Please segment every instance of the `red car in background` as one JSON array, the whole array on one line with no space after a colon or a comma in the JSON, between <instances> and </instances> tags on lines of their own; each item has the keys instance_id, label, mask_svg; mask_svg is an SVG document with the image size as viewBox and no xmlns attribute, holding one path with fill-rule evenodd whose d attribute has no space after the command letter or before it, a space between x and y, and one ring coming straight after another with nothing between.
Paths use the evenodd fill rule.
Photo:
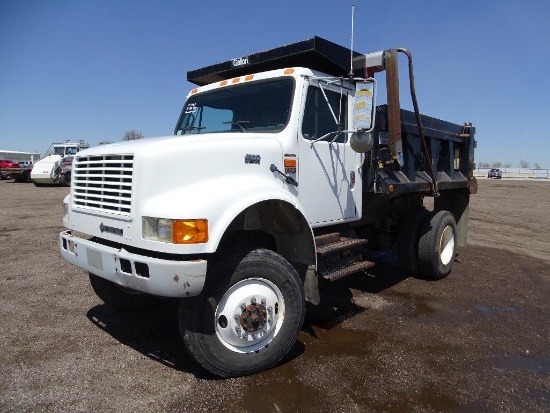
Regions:
<instances>
[{"instance_id":1,"label":"red car in background","mask_svg":"<svg viewBox=\"0 0 550 413\"><path fill-rule=\"evenodd\" d=\"M4 160L0 160L0 169L7 168L18 168L20 167L18 163L9 160L3 159Z\"/></svg>"},{"instance_id":2,"label":"red car in background","mask_svg":"<svg viewBox=\"0 0 550 413\"><path fill-rule=\"evenodd\" d=\"M18 168L20 167L18 163L17 162L13 162L9 160L3 159L4 160L0 160L0 179L7 179L9 178L9 174L8 172L3 170L5 168Z\"/></svg>"}]
</instances>

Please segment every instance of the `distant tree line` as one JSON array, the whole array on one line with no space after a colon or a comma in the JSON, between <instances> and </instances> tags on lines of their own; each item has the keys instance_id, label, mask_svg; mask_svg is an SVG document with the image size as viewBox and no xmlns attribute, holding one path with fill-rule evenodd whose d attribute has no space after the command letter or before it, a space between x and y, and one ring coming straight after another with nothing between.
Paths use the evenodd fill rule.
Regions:
<instances>
[{"instance_id":1,"label":"distant tree line","mask_svg":"<svg viewBox=\"0 0 550 413\"><path fill-rule=\"evenodd\" d=\"M144 137L143 133L141 131L135 130L131 130L125 132L122 139L124 141L128 141L132 140L143 139Z\"/></svg>"},{"instance_id":2,"label":"distant tree line","mask_svg":"<svg viewBox=\"0 0 550 413\"><path fill-rule=\"evenodd\" d=\"M504 164L499 161L496 161L491 164L484 162L479 162L478 164L478 168L502 168L500 167L507 168L511 168L512 164L508 162L509 163L504 163ZM518 165L521 168L530 168L530 164L528 161L522 160L521 160ZM535 161L533 168L534 169L541 169L540 163L536 162Z\"/></svg>"},{"instance_id":3,"label":"distant tree line","mask_svg":"<svg viewBox=\"0 0 550 413\"><path fill-rule=\"evenodd\" d=\"M121 140L126 141L135 140L144 138L144 136L142 132L137 130L129 130L124 133ZM99 142L99 145L104 145L113 143L112 141L108 140L104 140Z\"/></svg>"}]
</instances>

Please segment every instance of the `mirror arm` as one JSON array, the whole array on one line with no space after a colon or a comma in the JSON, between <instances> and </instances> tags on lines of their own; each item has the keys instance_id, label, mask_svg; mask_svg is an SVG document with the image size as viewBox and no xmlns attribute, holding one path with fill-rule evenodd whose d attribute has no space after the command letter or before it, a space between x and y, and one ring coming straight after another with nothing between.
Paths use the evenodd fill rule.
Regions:
<instances>
[{"instance_id":1,"label":"mirror arm","mask_svg":"<svg viewBox=\"0 0 550 413\"><path fill-rule=\"evenodd\" d=\"M339 122L336 116L335 115L333 110L330 104L323 87L322 87L321 83L319 83L319 87L322 93L331 113L336 124L337 125L339 126Z\"/></svg>"}]
</instances>

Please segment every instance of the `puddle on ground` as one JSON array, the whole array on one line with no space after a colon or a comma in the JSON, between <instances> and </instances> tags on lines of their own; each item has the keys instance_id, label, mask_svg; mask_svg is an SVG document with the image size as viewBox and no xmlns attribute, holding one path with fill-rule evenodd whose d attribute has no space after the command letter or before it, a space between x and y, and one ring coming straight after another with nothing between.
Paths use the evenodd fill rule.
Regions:
<instances>
[{"instance_id":1,"label":"puddle on ground","mask_svg":"<svg viewBox=\"0 0 550 413\"><path fill-rule=\"evenodd\" d=\"M512 306L503 306L505 307L492 306L476 305L475 308L478 311L484 313L515 313L519 312L519 308Z\"/></svg>"},{"instance_id":2,"label":"puddle on ground","mask_svg":"<svg viewBox=\"0 0 550 413\"><path fill-rule=\"evenodd\" d=\"M402 316L409 317L421 317L437 315L441 315L448 316L449 308L440 303L436 300L420 296L415 296L410 294L399 292L392 292L387 296L396 297L398 309Z\"/></svg>"},{"instance_id":3,"label":"puddle on ground","mask_svg":"<svg viewBox=\"0 0 550 413\"><path fill-rule=\"evenodd\" d=\"M497 358L495 364L496 368L508 370L520 370L533 372L546 375L550 374L550 357L546 356L522 354L512 354L510 355L502 355Z\"/></svg>"},{"instance_id":4,"label":"puddle on ground","mask_svg":"<svg viewBox=\"0 0 550 413\"><path fill-rule=\"evenodd\" d=\"M421 407L429 411L451 411L458 406L457 402L445 395L440 394L433 387L427 387L406 393L405 397L384 400L372 395L368 386L361 390L356 387L369 381L365 379L373 372L380 372L378 361L372 355L371 350L377 341L383 339L387 332L381 331L367 332L363 331L359 332L338 327L328 330L310 325L310 330L306 332L302 331L298 338L305 348L298 361L294 360L280 365L259 375L247 378L247 386L238 403L238 411L249 412L259 411L271 413L310 411L339 411L351 408L351 411L361 411L393 413L411 411L412 406ZM362 368L358 370L354 369L346 369L346 362L342 366L342 371L332 378L324 376L325 367L321 364L325 359L329 363L334 363L334 358L345 360L361 360ZM309 365L310 371L298 370ZM339 400L335 400L335 394L339 394ZM321 379L314 379L315 376L324 377Z\"/></svg>"},{"instance_id":5,"label":"puddle on ground","mask_svg":"<svg viewBox=\"0 0 550 413\"><path fill-rule=\"evenodd\" d=\"M259 375L247 378L244 393L236 403L239 411L248 412L258 411L280 413L285 412L346 410L393 413L413 410L447 412L460 408L460 404L452 398L452 394L443 394L433 387L402 389L391 397L369 394L369 380L374 380L385 371L377 352L380 348L380 340L386 340L392 335L378 324L370 330L358 330L347 328L342 322L363 312L384 312L388 317L423 318L423 323L446 322L462 315L466 310L492 314L518 313L521 309L511 306L493 306L477 305L469 310L450 306L443 301L435 298L393 291L382 294L374 294L353 290L345 297L331 296L322 311L313 312L313 316L306 322L298 339L304 351L297 357ZM496 358L495 367L500 369L525 370L542 374L550 374L550 358L515 355ZM332 373L334 377L326 377L340 361L342 372ZM361 360L361 369L353 368L357 360Z\"/></svg>"}]
</instances>

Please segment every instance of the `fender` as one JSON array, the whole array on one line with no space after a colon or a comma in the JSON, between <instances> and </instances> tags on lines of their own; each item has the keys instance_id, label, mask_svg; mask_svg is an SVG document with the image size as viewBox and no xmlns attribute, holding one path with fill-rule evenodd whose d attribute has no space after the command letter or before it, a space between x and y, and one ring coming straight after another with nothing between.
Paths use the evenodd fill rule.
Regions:
<instances>
[{"instance_id":1,"label":"fender","mask_svg":"<svg viewBox=\"0 0 550 413\"><path fill-rule=\"evenodd\" d=\"M298 210L307 224L311 239L314 239L312 227L307 223L305 211L298 199L284 187L288 186L275 174L264 168L270 173L244 177L226 176L216 179L215 188L209 186L205 187L205 183L200 181L148 199L144 204L141 213L145 216L154 216L159 214L159 205L162 205L162 217L173 218L190 219L207 218L209 223L209 241L205 244L185 245L185 253L212 253L216 251L223 236L232 221L242 212L248 208L261 202L274 200L288 203ZM188 200L190 199L199 201L186 204L183 212L178 200ZM235 185L235 179L240 179L240 185Z\"/></svg>"},{"instance_id":2,"label":"fender","mask_svg":"<svg viewBox=\"0 0 550 413\"><path fill-rule=\"evenodd\" d=\"M199 244L176 245L172 244L156 245L154 249L162 248L163 252L182 254L212 253L216 251L225 232L236 216L251 206L264 201L277 200L285 202L297 209L303 218L307 215L297 198L296 188L285 183L279 174L270 170L271 163L284 171L281 143L271 135L221 134L177 140L178 145L171 145L170 151L162 154L172 166L169 174L147 159L153 151L149 147L146 153L140 153L140 166L136 168L136 183L155 181L155 186L147 185L147 193L136 188L134 203L136 208L133 212L135 217L145 216L174 219L207 219L209 226L209 239L207 243ZM147 242L135 241L140 243L142 248L148 249ZM162 145L156 145L154 151L162 151ZM138 234L134 234L135 240Z\"/></svg>"}]
</instances>

